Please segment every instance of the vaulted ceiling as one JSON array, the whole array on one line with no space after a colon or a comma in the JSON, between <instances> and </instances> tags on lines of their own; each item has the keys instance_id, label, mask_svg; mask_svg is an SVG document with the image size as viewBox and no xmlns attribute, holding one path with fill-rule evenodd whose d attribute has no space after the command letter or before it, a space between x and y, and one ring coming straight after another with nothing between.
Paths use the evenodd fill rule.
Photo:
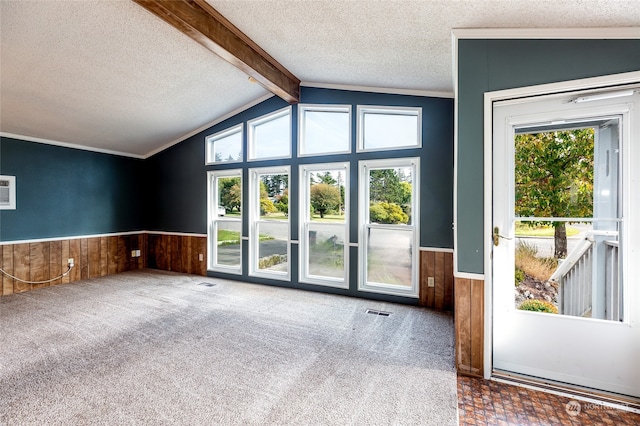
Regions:
<instances>
[{"instance_id":1,"label":"vaulted ceiling","mask_svg":"<svg viewBox=\"0 0 640 426\"><path fill-rule=\"evenodd\" d=\"M144 157L203 129L238 109L272 95L265 88L248 80L247 75L133 1L24 1L0 0L0 131L4 135L82 146L91 149ZM344 85L420 91L442 96L453 96L451 30L455 28L539 28L640 27L640 10L637 0L562 0L546 1L524 0L400 0L396 1L358 0L206 0L218 11L306 85Z\"/></svg>"}]
</instances>

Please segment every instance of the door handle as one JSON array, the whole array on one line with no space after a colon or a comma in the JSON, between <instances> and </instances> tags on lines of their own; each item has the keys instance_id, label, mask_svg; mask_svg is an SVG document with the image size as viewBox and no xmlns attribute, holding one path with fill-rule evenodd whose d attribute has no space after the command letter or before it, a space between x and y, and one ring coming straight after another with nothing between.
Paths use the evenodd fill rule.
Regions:
<instances>
[{"instance_id":1,"label":"door handle","mask_svg":"<svg viewBox=\"0 0 640 426\"><path fill-rule=\"evenodd\" d=\"M500 235L499 231L499 227L494 227L492 237L494 246L498 246L499 244L499 239L502 238L507 240L511 240L512 238L507 237Z\"/></svg>"}]
</instances>

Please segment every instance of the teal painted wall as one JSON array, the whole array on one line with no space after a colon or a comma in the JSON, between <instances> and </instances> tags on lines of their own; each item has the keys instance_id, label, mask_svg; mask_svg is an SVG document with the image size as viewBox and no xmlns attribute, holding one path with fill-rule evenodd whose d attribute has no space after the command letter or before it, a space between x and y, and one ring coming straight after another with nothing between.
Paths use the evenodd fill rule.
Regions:
<instances>
[{"instance_id":1,"label":"teal painted wall","mask_svg":"<svg viewBox=\"0 0 640 426\"><path fill-rule=\"evenodd\" d=\"M458 129L456 247L458 271L482 274L484 270L483 233L483 199L484 195L483 158L483 99L485 92L586 78L640 70L640 40L490 40L464 39L458 41Z\"/></svg>"},{"instance_id":2,"label":"teal painted wall","mask_svg":"<svg viewBox=\"0 0 640 426\"><path fill-rule=\"evenodd\" d=\"M142 181L145 177L143 160L8 138L0 138L0 174L16 176L16 210L0 210L0 242L63 237L144 230L143 205L144 185Z\"/></svg>"}]
</instances>

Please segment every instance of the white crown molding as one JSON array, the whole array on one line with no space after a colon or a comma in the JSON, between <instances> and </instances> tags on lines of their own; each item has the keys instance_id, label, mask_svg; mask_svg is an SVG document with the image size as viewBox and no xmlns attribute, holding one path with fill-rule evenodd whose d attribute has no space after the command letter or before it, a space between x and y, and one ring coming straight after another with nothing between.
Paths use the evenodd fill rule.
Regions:
<instances>
[{"instance_id":1,"label":"white crown molding","mask_svg":"<svg viewBox=\"0 0 640 426\"><path fill-rule=\"evenodd\" d=\"M212 121L191 132L176 139L163 146L151 151L142 157L146 159L179 143L199 133L224 121L268 99L276 95L269 93L262 96L257 99L246 104Z\"/></svg>"},{"instance_id":2,"label":"white crown molding","mask_svg":"<svg viewBox=\"0 0 640 426\"><path fill-rule=\"evenodd\" d=\"M3 137L32 142L45 144L87 151L134 158L139 159L144 159L145 157L141 155L105 149L97 148L81 145L63 142L49 139L27 136L4 132L0 132L0 136Z\"/></svg>"},{"instance_id":3,"label":"white crown molding","mask_svg":"<svg viewBox=\"0 0 640 426\"><path fill-rule=\"evenodd\" d=\"M592 28L468 28L452 29L452 35L454 39L640 39L640 27L621 27L617 28L601 27L596 27Z\"/></svg>"},{"instance_id":4,"label":"white crown molding","mask_svg":"<svg viewBox=\"0 0 640 426\"><path fill-rule=\"evenodd\" d=\"M352 91L367 92L389 94L409 95L414 96L448 98L453 98L453 92L438 91L434 91L414 89L386 88L367 86L345 85L339 84L308 82L302 82L301 86L306 87Z\"/></svg>"}]
</instances>

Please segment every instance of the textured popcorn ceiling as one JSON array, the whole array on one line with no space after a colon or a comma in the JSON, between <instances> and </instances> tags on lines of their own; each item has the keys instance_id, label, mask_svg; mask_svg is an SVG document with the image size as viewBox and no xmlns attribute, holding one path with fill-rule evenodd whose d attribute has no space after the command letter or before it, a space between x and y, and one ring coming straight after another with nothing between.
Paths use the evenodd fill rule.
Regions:
<instances>
[{"instance_id":1,"label":"textured popcorn ceiling","mask_svg":"<svg viewBox=\"0 0 640 426\"><path fill-rule=\"evenodd\" d=\"M247 76L131 1L14 1L0 0L0 132L141 156L147 155L190 134L236 109L269 94L261 86L248 82ZM249 0L207 0L220 12L304 82L421 90L446 93L452 93L452 62L451 29L456 28L519 28L640 27L640 3L636 0L579 0L443 1Z\"/></svg>"}]
</instances>

